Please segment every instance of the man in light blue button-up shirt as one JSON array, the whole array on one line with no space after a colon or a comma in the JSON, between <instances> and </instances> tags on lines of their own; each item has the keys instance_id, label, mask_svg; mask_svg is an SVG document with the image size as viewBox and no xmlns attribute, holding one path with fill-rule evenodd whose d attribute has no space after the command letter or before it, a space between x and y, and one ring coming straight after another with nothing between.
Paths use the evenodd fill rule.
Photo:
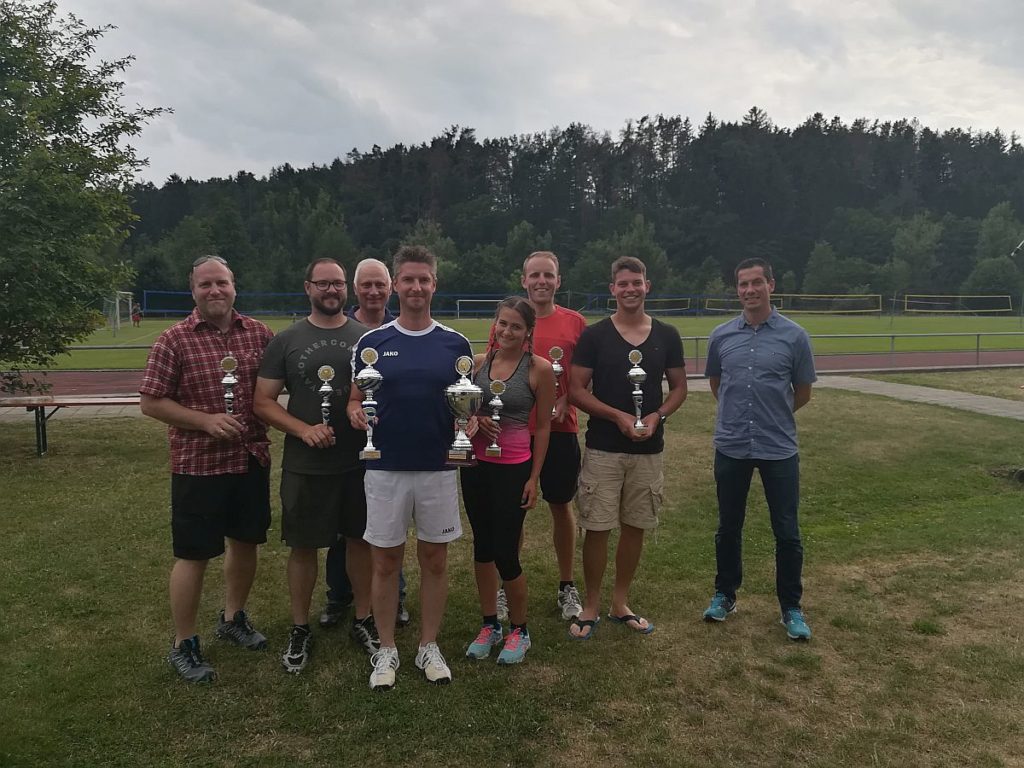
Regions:
<instances>
[{"instance_id":1,"label":"man in light blue button-up shirt","mask_svg":"<svg viewBox=\"0 0 1024 768\"><path fill-rule=\"evenodd\" d=\"M770 264L761 259L747 259L736 268L737 292L743 310L740 316L717 327L710 335L705 373L718 404L714 436L716 481L719 505L719 523L715 538L717 567L716 593L704 615L705 620L723 621L735 609L736 593L742 582L742 532L750 483L755 467L761 476L776 541L776 587L784 624L791 639L808 640L811 634L801 611L803 551L798 522L799 488L799 461L795 412L809 401L816 377L809 337L800 326L779 314L770 301L775 285Z\"/></svg>"}]
</instances>

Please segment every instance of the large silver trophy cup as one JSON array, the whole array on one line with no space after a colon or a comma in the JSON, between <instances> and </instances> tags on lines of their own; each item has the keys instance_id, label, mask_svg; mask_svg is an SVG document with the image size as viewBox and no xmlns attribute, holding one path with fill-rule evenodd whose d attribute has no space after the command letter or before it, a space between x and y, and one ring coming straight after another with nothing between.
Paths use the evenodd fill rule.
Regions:
<instances>
[{"instance_id":1,"label":"large silver trophy cup","mask_svg":"<svg viewBox=\"0 0 1024 768\"><path fill-rule=\"evenodd\" d=\"M458 429L454 440L449 450L446 463L450 466L473 466L477 463L472 448L472 444L466 433L466 428L470 417L476 413L480 406L483 398L483 390L468 379L468 375L472 372L473 360L468 356L460 356L456 362L456 371L460 376L459 380L445 388L445 396L451 411L455 416Z\"/></svg>"},{"instance_id":2,"label":"large silver trophy cup","mask_svg":"<svg viewBox=\"0 0 1024 768\"><path fill-rule=\"evenodd\" d=\"M647 426L642 422L642 408L643 394L641 386L646 380L647 374L639 365L643 358L642 354L638 349L634 349L629 352L628 357L629 361L632 365L627 374L629 381L634 387L632 394L635 408L636 420L633 426L637 432L643 432L647 430Z\"/></svg>"},{"instance_id":3,"label":"large silver trophy cup","mask_svg":"<svg viewBox=\"0 0 1024 768\"><path fill-rule=\"evenodd\" d=\"M366 347L360 353L360 358L365 367L354 376L354 382L357 387L364 395L361 407L367 421L367 442L365 448L359 454L360 460L376 460L381 458L381 453L373 444L373 430L378 404L374 397L376 391L381 385L383 375L372 366L380 359L375 348Z\"/></svg>"}]
</instances>

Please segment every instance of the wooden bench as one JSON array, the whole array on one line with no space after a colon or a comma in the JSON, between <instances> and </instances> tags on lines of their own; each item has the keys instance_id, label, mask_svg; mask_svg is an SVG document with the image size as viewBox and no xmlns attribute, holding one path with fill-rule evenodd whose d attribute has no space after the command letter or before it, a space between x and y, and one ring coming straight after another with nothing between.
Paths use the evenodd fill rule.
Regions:
<instances>
[{"instance_id":1,"label":"wooden bench","mask_svg":"<svg viewBox=\"0 0 1024 768\"><path fill-rule=\"evenodd\" d=\"M0 407L18 407L34 413L37 445L37 455L42 458L48 451L47 428L47 421L62 408L67 407L139 406L140 396L136 394L113 395L45 395L0 397Z\"/></svg>"}]
</instances>

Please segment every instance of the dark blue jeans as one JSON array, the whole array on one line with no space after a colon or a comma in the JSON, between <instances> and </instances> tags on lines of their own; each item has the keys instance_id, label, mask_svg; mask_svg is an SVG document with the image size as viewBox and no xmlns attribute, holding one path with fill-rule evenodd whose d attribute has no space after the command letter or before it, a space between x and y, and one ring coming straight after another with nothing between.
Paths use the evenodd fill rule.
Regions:
<instances>
[{"instance_id":1,"label":"dark blue jeans","mask_svg":"<svg viewBox=\"0 0 1024 768\"><path fill-rule=\"evenodd\" d=\"M336 543L328 549L325 568L325 579L327 587L327 602L349 605L353 602L352 588L347 574L346 563L346 539L340 536ZM400 596L404 598L406 591L404 572L400 571Z\"/></svg>"},{"instance_id":2,"label":"dark blue jeans","mask_svg":"<svg viewBox=\"0 0 1024 768\"><path fill-rule=\"evenodd\" d=\"M799 493L799 455L781 460L751 459L733 459L716 450L714 468L719 506L719 523L715 538L717 567L715 589L733 600L742 582L742 533L745 517L747 499L754 469L759 470L769 510L771 525L776 543L776 590L781 609L799 608L802 595L801 579L803 555L798 519Z\"/></svg>"}]
</instances>

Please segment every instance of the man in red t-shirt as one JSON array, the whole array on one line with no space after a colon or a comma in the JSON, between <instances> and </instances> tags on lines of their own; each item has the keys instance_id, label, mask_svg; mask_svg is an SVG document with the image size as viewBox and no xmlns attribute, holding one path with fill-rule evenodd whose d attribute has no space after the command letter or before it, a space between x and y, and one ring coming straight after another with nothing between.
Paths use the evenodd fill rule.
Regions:
<instances>
[{"instance_id":1,"label":"man in red t-shirt","mask_svg":"<svg viewBox=\"0 0 1024 768\"><path fill-rule=\"evenodd\" d=\"M207 561L226 552L224 568L225 601L216 630L217 637L252 650L264 649L267 639L253 628L244 609L256 572L258 544L265 543L270 521L269 482L270 466L269 443L264 424L254 416L252 406L257 370L272 333L264 324L234 311L235 279L224 258L203 255L193 263L189 283L196 306L191 314L159 335L150 352L140 389L142 413L168 424L171 459L171 525L175 560L170 577L170 599L175 635L167 661L188 682L211 682L216 675L202 655L195 627ZM229 367L236 380L230 414L223 379Z\"/></svg>"},{"instance_id":2,"label":"man in red t-shirt","mask_svg":"<svg viewBox=\"0 0 1024 768\"><path fill-rule=\"evenodd\" d=\"M527 256L523 264L522 284L536 313L536 325L533 336L533 352L548 360L552 360L551 349L557 347L563 351L560 363L565 372L557 380L556 401L551 426L551 438L540 480L542 493L551 510L553 522L553 538L560 578L557 602L564 620L570 620L579 615L582 607L573 572L576 537L576 525L571 504L576 493L580 468L577 410L568 402L569 374L576 345L581 334L586 327L586 321L579 313L555 304L555 297L561 283L558 260L554 252L538 251ZM532 433L535 419L531 416L530 427Z\"/></svg>"}]
</instances>

